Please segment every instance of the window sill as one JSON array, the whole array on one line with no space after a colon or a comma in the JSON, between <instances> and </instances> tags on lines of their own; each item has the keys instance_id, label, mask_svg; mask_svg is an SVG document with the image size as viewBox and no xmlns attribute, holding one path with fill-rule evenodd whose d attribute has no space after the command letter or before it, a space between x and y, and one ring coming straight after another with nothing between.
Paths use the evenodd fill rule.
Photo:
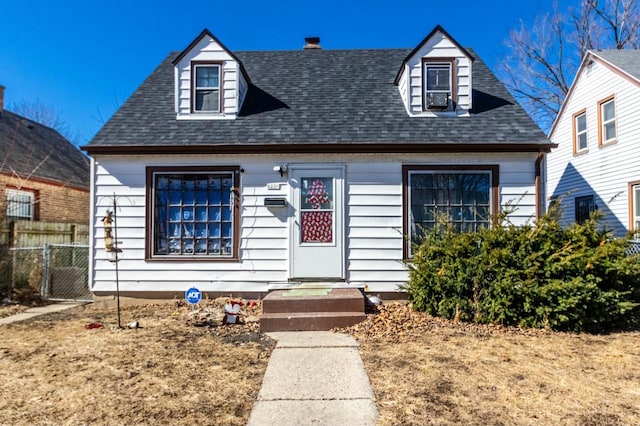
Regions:
<instances>
[{"instance_id":1,"label":"window sill","mask_svg":"<svg viewBox=\"0 0 640 426\"><path fill-rule=\"evenodd\" d=\"M223 262L230 263L239 263L240 261L238 257L216 257L206 256L158 256L146 257L145 261L150 263L153 262L212 262L219 263Z\"/></svg>"},{"instance_id":2,"label":"window sill","mask_svg":"<svg viewBox=\"0 0 640 426\"><path fill-rule=\"evenodd\" d=\"M234 120L237 118L237 114L215 113L197 113L193 113L185 114L177 114L176 117L177 120Z\"/></svg>"},{"instance_id":3,"label":"window sill","mask_svg":"<svg viewBox=\"0 0 640 426\"><path fill-rule=\"evenodd\" d=\"M428 110L423 110L419 111L408 111L409 117L422 117L420 118L429 117L469 117L470 115L468 110L450 110L446 111Z\"/></svg>"},{"instance_id":4,"label":"window sill","mask_svg":"<svg viewBox=\"0 0 640 426\"><path fill-rule=\"evenodd\" d=\"M603 142L599 144L599 148L603 148L609 146L617 144L617 139L611 139L613 140Z\"/></svg>"},{"instance_id":5,"label":"window sill","mask_svg":"<svg viewBox=\"0 0 640 426\"><path fill-rule=\"evenodd\" d=\"M585 149L578 151L574 151L573 156L576 157L582 156L588 154L589 150L590 149Z\"/></svg>"}]
</instances>

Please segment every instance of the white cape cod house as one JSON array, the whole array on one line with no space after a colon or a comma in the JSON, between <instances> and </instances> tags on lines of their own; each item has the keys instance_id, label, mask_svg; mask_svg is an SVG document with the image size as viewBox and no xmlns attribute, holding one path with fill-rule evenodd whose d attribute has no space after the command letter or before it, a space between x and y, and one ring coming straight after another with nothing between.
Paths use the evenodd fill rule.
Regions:
<instances>
[{"instance_id":1,"label":"white cape cod house","mask_svg":"<svg viewBox=\"0 0 640 426\"><path fill-rule=\"evenodd\" d=\"M621 238L626 232L640 229L640 167L638 167L640 130L637 112L640 108L640 50L587 51L548 137L559 147L548 157L548 195L550 199L561 203L564 224L587 220L592 211L599 210L603 216L602 224Z\"/></svg>"},{"instance_id":2,"label":"white cape cod house","mask_svg":"<svg viewBox=\"0 0 640 426\"><path fill-rule=\"evenodd\" d=\"M463 48L439 25L413 49L321 50L318 38L299 51L231 51L206 29L184 51L169 54L84 149L91 155L92 216L91 290L98 296L115 293L114 267L104 249L103 219L116 194L120 293L131 296L173 297L194 286L207 293L249 295L308 281L363 288L376 293L396 292L408 278L407 260L411 258L411 242L419 239L420 230L434 225L435 215L444 214L462 231L490 225L490 216L511 203L519 204L509 219L517 225L534 220L544 206L544 157L553 146L473 50Z\"/></svg>"}]
</instances>

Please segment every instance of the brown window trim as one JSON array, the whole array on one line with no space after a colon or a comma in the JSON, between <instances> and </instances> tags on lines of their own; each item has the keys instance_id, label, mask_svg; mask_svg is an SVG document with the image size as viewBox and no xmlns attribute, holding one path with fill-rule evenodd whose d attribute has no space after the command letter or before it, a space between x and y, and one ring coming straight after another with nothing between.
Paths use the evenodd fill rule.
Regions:
<instances>
[{"instance_id":1,"label":"brown window trim","mask_svg":"<svg viewBox=\"0 0 640 426\"><path fill-rule=\"evenodd\" d=\"M576 122L578 117L584 114L586 119L586 108L585 108L577 112L572 115L572 127L573 149L573 155L575 156L587 154L589 150L588 147L588 126L587 129L587 148L581 149L578 148L578 140L577 127Z\"/></svg>"},{"instance_id":2,"label":"brown window trim","mask_svg":"<svg viewBox=\"0 0 640 426\"><path fill-rule=\"evenodd\" d=\"M598 145L600 148L616 144L618 139L617 116L618 115L617 106L615 103L615 95L611 95L597 102L597 106L598 116ZM614 101L615 115L614 121L616 133L616 137L612 141L606 142L603 139L603 126L602 109L602 105L610 101Z\"/></svg>"},{"instance_id":3,"label":"brown window trim","mask_svg":"<svg viewBox=\"0 0 640 426\"><path fill-rule=\"evenodd\" d=\"M223 61L191 61L190 65L191 69L190 96L191 99L190 104L191 114L224 114L224 107L223 100L224 102L223 90L224 84ZM196 81L195 80L195 70L196 66L208 66L206 65L219 66L219 111L197 111L195 108Z\"/></svg>"},{"instance_id":4,"label":"brown window trim","mask_svg":"<svg viewBox=\"0 0 640 426\"><path fill-rule=\"evenodd\" d=\"M41 202L40 195L40 191L36 189L25 187L20 187L13 185L6 185L4 189L9 189L18 191L29 192L33 194L33 204L32 202L33 214L32 221L40 221L40 206ZM6 193L4 203L7 203L6 197ZM5 208L7 207L5 204Z\"/></svg>"},{"instance_id":5,"label":"brown window trim","mask_svg":"<svg viewBox=\"0 0 640 426\"><path fill-rule=\"evenodd\" d=\"M455 58L447 57L432 57L427 58L422 58L421 65L421 74L422 96L422 107L423 111L440 111L427 108L426 99L425 74L425 67L427 63L439 64L437 63L446 64L450 64L451 68L451 108L442 111L455 111L457 103L457 88L456 83L457 79L456 60Z\"/></svg>"},{"instance_id":6,"label":"brown window trim","mask_svg":"<svg viewBox=\"0 0 640 426\"><path fill-rule=\"evenodd\" d=\"M634 187L640 185L640 181L632 181L628 183L628 209L629 231L637 231L635 228L635 217L634 212L635 208L634 203L635 205L634 192Z\"/></svg>"},{"instance_id":7,"label":"brown window trim","mask_svg":"<svg viewBox=\"0 0 640 426\"><path fill-rule=\"evenodd\" d=\"M145 191L146 213L145 250L145 261L151 262L239 262L240 224L240 182L241 168L237 166L150 166L146 168L146 187ZM153 218L154 214L153 205L153 177L154 173L197 173L200 172L230 172L234 174L234 187L231 189L234 195L233 216L233 251L231 256L227 257L219 257L203 255L183 256L157 255L153 255Z\"/></svg>"},{"instance_id":8,"label":"brown window trim","mask_svg":"<svg viewBox=\"0 0 640 426\"><path fill-rule=\"evenodd\" d=\"M403 183L402 187L403 205L403 235L404 239L403 250L403 259L408 260L412 260L409 256L411 243L410 239L409 208L409 182L408 180L409 172L414 171L487 171L491 172L491 213L494 218L494 226L496 223L496 214L499 210L499 185L500 181L499 172L499 165L403 165L402 170L402 175Z\"/></svg>"}]
</instances>

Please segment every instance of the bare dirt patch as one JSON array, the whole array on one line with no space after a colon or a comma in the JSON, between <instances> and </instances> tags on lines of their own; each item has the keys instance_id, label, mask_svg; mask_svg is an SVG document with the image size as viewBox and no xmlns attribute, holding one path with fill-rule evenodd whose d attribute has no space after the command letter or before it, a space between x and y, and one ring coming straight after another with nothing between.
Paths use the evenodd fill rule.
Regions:
<instances>
[{"instance_id":1,"label":"bare dirt patch","mask_svg":"<svg viewBox=\"0 0 640 426\"><path fill-rule=\"evenodd\" d=\"M577 334L460 324L412 311L407 305L389 304L370 314L365 322L345 330L359 339L361 353L374 390L381 416L380 425L580 425L607 426L640 424L640 333L636 331L599 335Z\"/></svg>"},{"instance_id":2,"label":"bare dirt patch","mask_svg":"<svg viewBox=\"0 0 640 426\"><path fill-rule=\"evenodd\" d=\"M258 392L274 342L259 332L257 321L241 325L220 326L221 306L213 302L198 305L199 309L172 304L128 306L122 308L122 325L137 321L140 328L118 329L115 308L88 305L0 327L0 371L2 375L0 390L0 424L203 424L242 425L246 423ZM258 313L261 308L257 305L242 312L246 318Z\"/></svg>"}]
</instances>

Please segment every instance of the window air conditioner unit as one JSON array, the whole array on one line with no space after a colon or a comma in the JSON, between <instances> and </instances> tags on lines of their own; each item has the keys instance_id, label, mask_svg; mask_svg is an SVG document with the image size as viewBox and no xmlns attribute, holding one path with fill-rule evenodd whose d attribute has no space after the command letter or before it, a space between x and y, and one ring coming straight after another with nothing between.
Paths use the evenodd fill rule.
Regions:
<instances>
[{"instance_id":1,"label":"window air conditioner unit","mask_svg":"<svg viewBox=\"0 0 640 426\"><path fill-rule=\"evenodd\" d=\"M433 109L439 108L443 109L448 108L449 104L448 100L449 100L449 93L429 93L427 99L427 108L430 109L435 108Z\"/></svg>"}]
</instances>

